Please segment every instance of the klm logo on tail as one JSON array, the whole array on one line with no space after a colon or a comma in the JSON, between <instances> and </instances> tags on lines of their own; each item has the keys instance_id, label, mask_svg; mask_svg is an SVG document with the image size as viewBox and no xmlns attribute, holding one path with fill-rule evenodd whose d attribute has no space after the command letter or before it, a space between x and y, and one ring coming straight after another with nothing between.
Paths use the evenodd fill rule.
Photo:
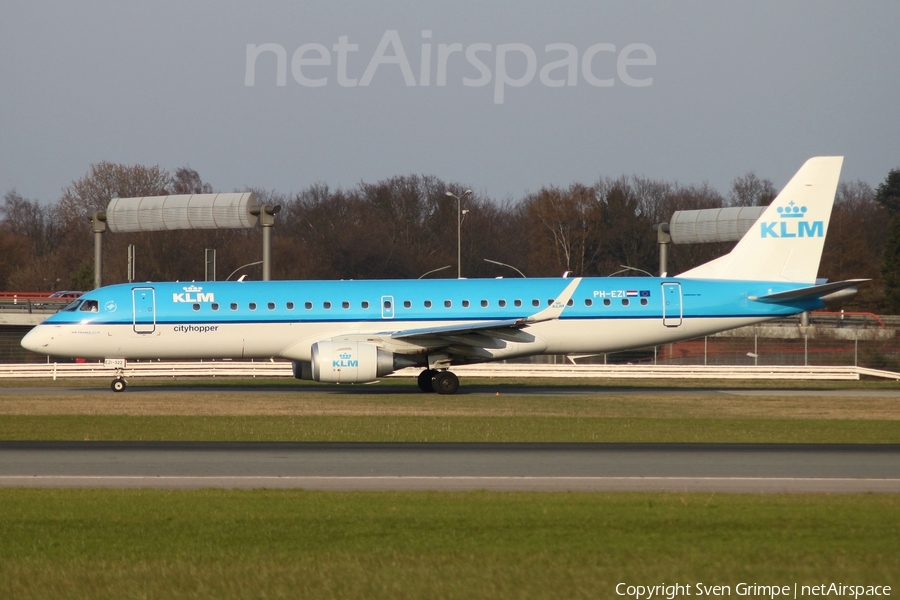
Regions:
<instances>
[{"instance_id":1,"label":"klm logo on tail","mask_svg":"<svg viewBox=\"0 0 900 600\"><path fill-rule=\"evenodd\" d=\"M807 206L796 206L792 200L786 207L777 207L780 221L766 222L760 222L761 238L805 238L824 237L824 221L811 221L805 220Z\"/></svg>"}]
</instances>

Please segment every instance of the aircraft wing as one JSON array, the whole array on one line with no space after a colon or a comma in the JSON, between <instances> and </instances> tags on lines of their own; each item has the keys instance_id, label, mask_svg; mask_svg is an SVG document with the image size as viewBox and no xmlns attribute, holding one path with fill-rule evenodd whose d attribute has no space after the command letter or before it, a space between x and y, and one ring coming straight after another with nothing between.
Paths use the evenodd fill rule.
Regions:
<instances>
[{"instance_id":1,"label":"aircraft wing","mask_svg":"<svg viewBox=\"0 0 900 600\"><path fill-rule=\"evenodd\" d=\"M415 343L420 340L443 340L447 343L475 347L493 348L498 347L497 340L514 341L530 341L534 337L524 335L519 331L529 324L558 319L583 278L578 277L571 280L548 307L532 315L522 318L489 320L469 322L453 325L419 328L395 331L390 334L392 339L409 341Z\"/></svg>"},{"instance_id":2,"label":"aircraft wing","mask_svg":"<svg viewBox=\"0 0 900 600\"><path fill-rule=\"evenodd\" d=\"M519 329L526 324L526 319L509 319L507 320L500 320L484 321L454 325L423 328L398 331L391 334L391 339L431 338L440 337L447 335L462 335L495 329Z\"/></svg>"}]
</instances>

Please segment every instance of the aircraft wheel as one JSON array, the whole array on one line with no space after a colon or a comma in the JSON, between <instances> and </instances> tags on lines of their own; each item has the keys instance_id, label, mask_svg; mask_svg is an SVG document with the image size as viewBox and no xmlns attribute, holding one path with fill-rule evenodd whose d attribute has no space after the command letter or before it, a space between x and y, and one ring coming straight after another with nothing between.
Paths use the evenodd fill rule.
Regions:
<instances>
[{"instance_id":1,"label":"aircraft wheel","mask_svg":"<svg viewBox=\"0 0 900 600\"><path fill-rule=\"evenodd\" d=\"M456 375L449 371L443 371L436 374L432 381L434 391L440 394L455 394L459 388L459 380Z\"/></svg>"},{"instance_id":2,"label":"aircraft wheel","mask_svg":"<svg viewBox=\"0 0 900 600\"><path fill-rule=\"evenodd\" d=\"M111 387L112 391L117 392L123 392L127 386L125 380L120 378L116 378L111 383Z\"/></svg>"},{"instance_id":3,"label":"aircraft wheel","mask_svg":"<svg viewBox=\"0 0 900 600\"><path fill-rule=\"evenodd\" d=\"M433 379L437 372L436 370L430 369L426 369L420 373L417 380L418 386L422 391L430 393L435 391L433 384Z\"/></svg>"}]
</instances>

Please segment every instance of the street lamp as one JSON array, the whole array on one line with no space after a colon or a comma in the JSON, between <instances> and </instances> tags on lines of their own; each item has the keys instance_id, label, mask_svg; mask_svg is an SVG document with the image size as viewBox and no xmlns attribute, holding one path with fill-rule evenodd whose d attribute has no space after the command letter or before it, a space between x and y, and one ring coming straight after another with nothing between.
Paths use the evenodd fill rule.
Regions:
<instances>
[{"instance_id":1,"label":"street lamp","mask_svg":"<svg viewBox=\"0 0 900 600\"><path fill-rule=\"evenodd\" d=\"M263 263L263 261L255 261L257 262L252 262L241 266L234 270L226 279L226 281L230 280L231 275L232 276L240 270L246 267L257 265Z\"/></svg>"},{"instance_id":2,"label":"street lamp","mask_svg":"<svg viewBox=\"0 0 900 600\"><path fill-rule=\"evenodd\" d=\"M518 273L524 278L527 278L522 271L511 265L497 261L485 258L484 261L494 264L507 267L514 270Z\"/></svg>"},{"instance_id":3,"label":"street lamp","mask_svg":"<svg viewBox=\"0 0 900 600\"><path fill-rule=\"evenodd\" d=\"M458 205L458 240L457 238L458 246L458 278L461 278L461 226L463 214L461 207L461 198L472 194L472 190L468 189L462 194L462 197L456 195L449 191L445 192L447 196L457 199Z\"/></svg>"}]
</instances>

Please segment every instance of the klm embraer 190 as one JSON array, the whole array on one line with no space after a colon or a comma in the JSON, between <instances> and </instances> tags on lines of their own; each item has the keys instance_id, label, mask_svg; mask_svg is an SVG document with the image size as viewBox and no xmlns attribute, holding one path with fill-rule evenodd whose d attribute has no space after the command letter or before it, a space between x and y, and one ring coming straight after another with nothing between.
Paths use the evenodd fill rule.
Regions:
<instances>
[{"instance_id":1,"label":"klm embraer 190","mask_svg":"<svg viewBox=\"0 0 900 600\"><path fill-rule=\"evenodd\" d=\"M808 160L730 253L674 277L606 277L430 280L295 281L118 284L87 293L33 329L21 342L25 348L46 355L100 359L282 358L292 361L295 378L338 383L367 383L405 367L421 367L418 383L422 390L452 395L460 385L451 367L542 354L598 354L676 342L824 307L826 301L851 296L862 279L820 284L815 283L843 157L819 157ZM126 384L119 371L111 387L122 392Z\"/></svg>"}]
</instances>

